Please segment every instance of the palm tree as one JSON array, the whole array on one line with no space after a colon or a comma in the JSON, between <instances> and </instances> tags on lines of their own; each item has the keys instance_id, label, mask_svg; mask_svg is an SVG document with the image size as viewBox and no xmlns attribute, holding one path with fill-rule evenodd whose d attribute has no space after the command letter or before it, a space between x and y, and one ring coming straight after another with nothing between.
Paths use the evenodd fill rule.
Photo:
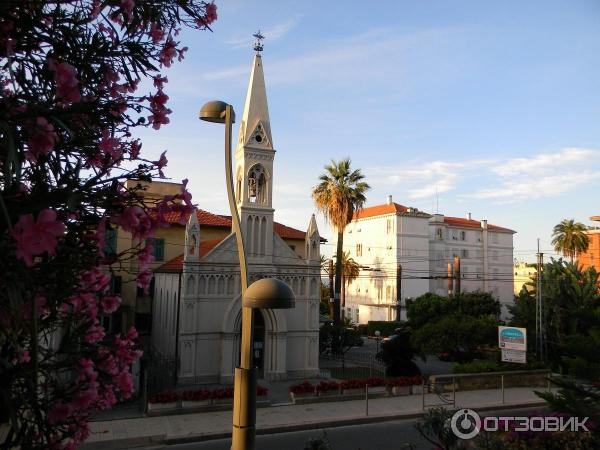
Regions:
<instances>
[{"instance_id":1,"label":"palm tree","mask_svg":"<svg viewBox=\"0 0 600 450\"><path fill-rule=\"evenodd\" d=\"M319 177L320 183L312 190L312 196L318 210L323 214L325 218L335 229L337 233L337 248L336 255L337 261L342 261L343 237L344 229L350 222L355 212L361 210L366 200L365 194L370 187L364 180L360 169L352 170L350 158L346 158L338 162L332 160L330 164L325 166L325 172ZM342 266L338 265L335 272L333 321L336 326L340 323L340 296L342 280Z\"/></svg>"},{"instance_id":2,"label":"palm tree","mask_svg":"<svg viewBox=\"0 0 600 450\"><path fill-rule=\"evenodd\" d=\"M589 239L587 233L586 235L587 228L584 224L574 221L574 219L565 219L554 227L553 234L552 244L555 250L570 258L572 264L576 255L587 251L589 244Z\"/></svg>"},{"instance_id":3,"label":"palm tree","mask_svg":"<svg viewBox=\"0 0 600 450\"><path fill-rule=\"evenodd\" d=\"M360 266L354 259L350 257L350 252L343 252L342 259L342 272L341 295L341 303L342 319L344 318L345 304L346 287L350 285L355 279L357 279L360 273Z\"/></svg>"}]
</instances>

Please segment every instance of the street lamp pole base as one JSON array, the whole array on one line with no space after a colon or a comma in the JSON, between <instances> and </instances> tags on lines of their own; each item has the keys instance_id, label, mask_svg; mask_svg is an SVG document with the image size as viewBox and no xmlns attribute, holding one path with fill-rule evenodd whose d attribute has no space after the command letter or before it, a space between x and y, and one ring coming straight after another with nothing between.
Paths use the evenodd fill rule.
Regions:
<instances>
[{"instance_id":1,"label":"street lamp pole base","mask_svg":"<svg viewBox=\"0 0 600 450\"><path fill-rule=\"evenodd\" d=\"M231 450L254 450L255 446L256 401L256 370L237 367L234 373L235 380L234 385L233 424Z\"/></svg>"}]
</instances>

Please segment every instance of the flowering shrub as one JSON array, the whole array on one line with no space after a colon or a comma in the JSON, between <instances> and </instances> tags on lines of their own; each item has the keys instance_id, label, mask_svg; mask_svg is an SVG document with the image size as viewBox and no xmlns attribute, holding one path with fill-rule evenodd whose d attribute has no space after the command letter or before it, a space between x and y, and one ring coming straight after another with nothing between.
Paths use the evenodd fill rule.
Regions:
<instances>
[{"instance_id":1,"label":"flowering shrub","mask_svg":"<svg viewBox=\"0 0 600 450\"><path fill-rule=\"evenodd\" d=\"M314 394L315 392L315 386L309 382L307 381L300 382L302 383L292 385L289 387L289 391L295 394L303 394L310 393Z\"/></svg>"},{"instance_id":2,"label":"flowering shrub","mask_svg":"<svg viewBox=\"0 0 600 450\"><path fill-rule=\"evenodd\" d=\"M261 397L262 396L267 396L268 394L268 389L262 386L258 385L257 386L257 396Z\"/></svg>"},{"instance_id":3,"label":"flowering shrub","mask_svg":"<svg viewBox=\"0 0 600 450\"><path fill-rule=\"evenodd\" d=\"M207 389L199 389L197 390L189 391L185 391L181 393L181 399L187 401L199 401L206 400L211 398L211 391Z\"/></svg>"},{"instance_id":4,"label":"flowering shrub","mask_svg":"<svg viewBox=\"0 0 600 450\"><path fill-rule=\"evenodd\" d=\"M234 397L234 389L231 387L227 388L216 389L211 392L211 398L214 399L229 399Z\"/></svg>"},{"instance_id":5,"label":"flowering shrub","mask_svg":"<svg viewBox=\"0 0 600 450\"><path fill-rule=\"evenodd\" d=\"M72 449L87 438L90 410L111 408L118 400L129 398L134 390L130 364L142 354L136 347L136 330L110 337L102 326L103 318L118 309L121 299L111 291L111 273L123 267L135 267L127 260L138 259L137 285L147 291L152 275L147 265L152 261L150 249L141 244L116 254L105 254L107 233L119 226L142 243L166 223L165 215L174 211L184 219L194 208L185 186L179 194L151 201L143 200L143 183L162 176L167 160L164 152L158 159L142 157L142 144L134 135L137 126L158 129L170 121L163 69L182 59L187 49L176 40L182 26L205 30L217 17L214 4L196 0L165 0L158 2L127 0L21 0L0 3L0 268L0 423L10 422L3 448ZM142 80L150 81L144 93L137 92Z\"/></svg>"},{"instance_id":6,"label":"flowering shrub","mask_svg":"<svg viewBox=\"0 0 600 450\"><path fill-rule=\"evenodd\" d=\"M345 380L340 383L341 389L351 389L364 388L367 384L370 387L376 387L384 385L384 379L380 377L370 377L365 379L355 379Z\"/></svg>"},{"instance_id":7,"label":"flowering shrub","mask_svg":"<svg viewBox=\"0 0 600 450\"><path fill-rule=\"evenodd\" d=\"M315 389L316 389L317 392L326 392L338 390L340 389L340 385L338 382L334 381L326 380L324 380L318 383Z\"/></svg>"},{"instance_id":8,"label":"flowering shrub","mask_svg":"<svg viewBox=\"0 0 600 450\"><path fill-rule=\"evenodd\" d=\"M153 395L148 399L149 403L170 403L178 401L183 398L183 399L188 400L178 393L176 392L169 391Z\"/></svg>"}]
</instances>

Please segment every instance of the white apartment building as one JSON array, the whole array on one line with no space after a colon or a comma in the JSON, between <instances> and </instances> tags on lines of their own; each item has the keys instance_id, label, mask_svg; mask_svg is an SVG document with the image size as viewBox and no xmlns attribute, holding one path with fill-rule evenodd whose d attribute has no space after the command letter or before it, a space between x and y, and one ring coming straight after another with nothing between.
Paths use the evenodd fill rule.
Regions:
<instances>
[{"instance_id":1,"label":"white apartment building","mask_svg":"<svg viewBox=\"0 0 600 450\"><path fill-rule=\"evenodd\" d=\"M431 215L413 208L394 203L389 195L385 204L364 208L345 229L344 236L344 248L361 267L360 277L346 287L345 315L356 323L366 323L370 320L394 320L396 316L397 266L402 265L400 291L403 307L405 299L417 297L427 292L448 295L447 269L458 255L461 262L461 292L480 291L489 292L501 302L503 319L508 315L506 305L513 303L513 230L488 223L484 220L473 220L469 214L467 218L450 217L439 214ZM405 311L402 307L401 319L406 319Z\"/></svg>"},{"instance_id":2,"label":"white apartment building","mask_svg":"<svg viewBox=\"0 0 600 450\"><path fill-rule=\"evenodd\" d=\"M349 251L350 255L361 267L360 276L346 288L345 316L357 323L366 323L371 320L395 320L397 295L396 274L398 264L402 265L403 272L401 290L401 299L413 298L428 292L429 284L427 277L429 273L428 255L429 251L429 222L430 215L419 210L394 203L390 194L385 204L365 208L355 215L354 219L346 228L344 235L344 251Z\"/></svg>"}]
</instances>

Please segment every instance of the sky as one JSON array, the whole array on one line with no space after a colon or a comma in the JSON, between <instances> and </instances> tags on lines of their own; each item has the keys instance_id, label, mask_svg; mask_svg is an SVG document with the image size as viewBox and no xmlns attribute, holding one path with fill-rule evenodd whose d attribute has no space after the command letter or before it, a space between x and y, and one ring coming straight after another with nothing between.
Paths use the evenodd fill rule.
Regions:
<instances>
[{"instance_id":1,"label":"sky","mask_svg":"<svg viewBox=\"0 0 600 450\"><path fill-rule=\"evenodd\" d=\"M458 0L399 0L378 2L266 0L217 0L218 18L210 32L188 31L180 33L181 44L189 47L185 60L166 71L171 123L157 131L141 131L145 156L151 159L166 149L169 163L165 173L173 182L186 178L198 208L228 215L223 164L224 127L198 121L198 111L207 100L218 99L231 103L241 118L253 55L251 35L260 29L265 37L263 61L275 151L274 196L275 220L305 231L315 208L310 195L325 164L350 156L353 168L361 168L370 186L366 206L384 203L389 193L397 203L451 216L464 217L470 212L473 218L515 230L515 259L534 261L538 237L543 252L552 255L551 235L553 226L567 217L593 226L588 217L600 214L597 194L600 180L600 2L596 0L542 0L489 2ZM317 213L320 233L331 240L332 231ZM333 249L324 247L323 254L330 255Z\"/></svg>"}]
</instances>

